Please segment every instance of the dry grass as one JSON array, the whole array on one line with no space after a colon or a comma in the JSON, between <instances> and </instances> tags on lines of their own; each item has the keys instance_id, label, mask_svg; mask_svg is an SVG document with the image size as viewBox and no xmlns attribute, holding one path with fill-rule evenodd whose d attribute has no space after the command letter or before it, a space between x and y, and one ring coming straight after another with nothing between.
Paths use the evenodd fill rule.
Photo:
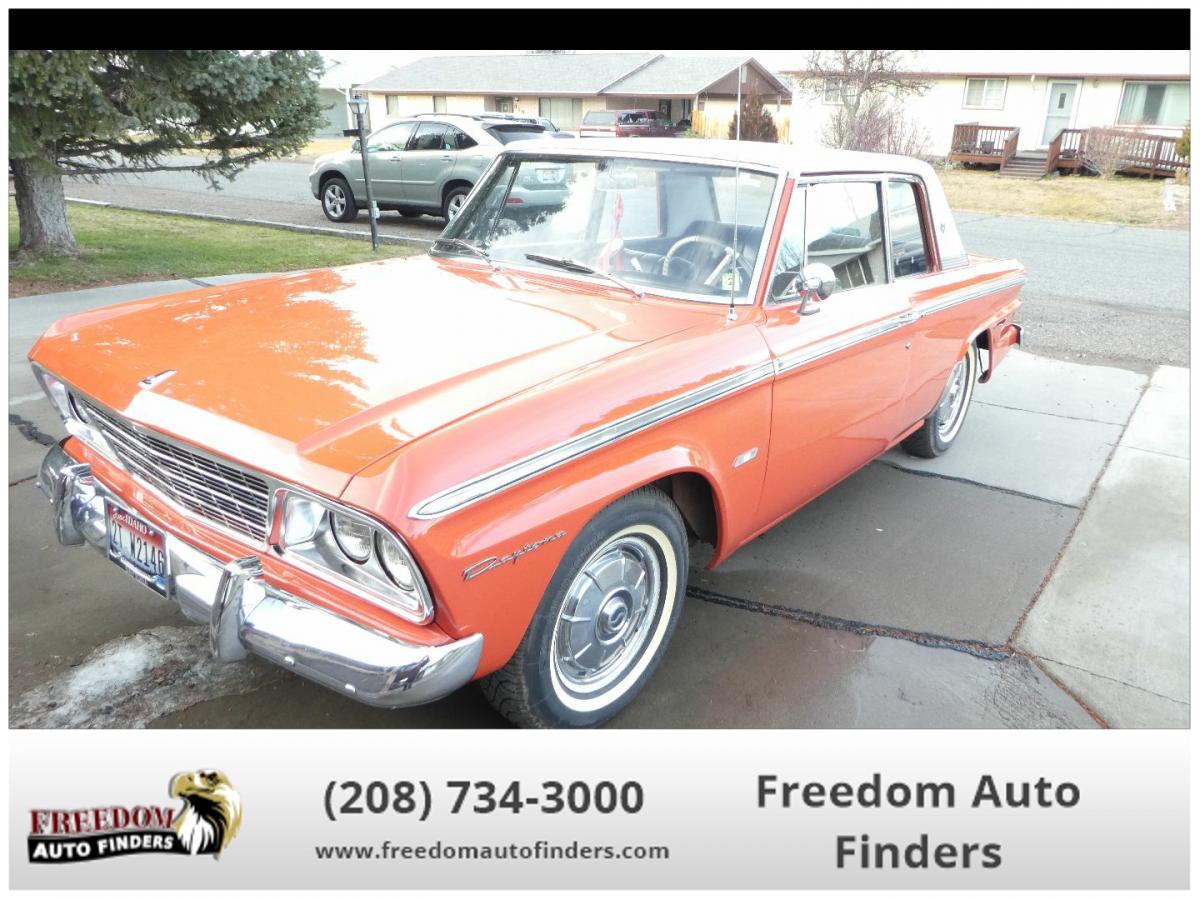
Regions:
<instances>
[{"instance_id":1,"label":"dry grass","mask_svg":"<svg viewBox=\"0 0 1200 900\"><path fill-rule=\"evenodd\" d=\"M1075 175L1026 180L999 176L995 171L956 169L938 171L952 209L1003 215L1026 216L1169 228L1188 228L1190 185L1174 185L1176 210L1170 213L1163 208L1165 180L1118 176L1108 178L1088 177Z\"/></svg>"}]
</instances>

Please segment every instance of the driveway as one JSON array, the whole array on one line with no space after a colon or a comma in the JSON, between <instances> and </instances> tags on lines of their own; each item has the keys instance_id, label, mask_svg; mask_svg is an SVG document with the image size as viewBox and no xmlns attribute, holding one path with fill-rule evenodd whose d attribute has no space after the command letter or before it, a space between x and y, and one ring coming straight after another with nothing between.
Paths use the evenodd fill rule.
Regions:
<instances>
[{"instance_id":1,"label":"driveway","mask_svg":"<svg viewBox=\"0 0 1200 900\"><path fill-rule=\"evenodd\" d=\"M1125 615L1162 623L1169 636L1148 628L1132 649L1119 632L1105 636L1114 649L1104 659L1091 659L1086 639L1061 644L1062 624L1105 618L1103 610L1079 606L1079 580L1096 571L1070 539L1105 482L1101 477L1136 408L1144 419L1138 453L1187 453L1175 442L1162 447L1161 431L1179 431L1179 421L1140 407L1147 376L1118 368L1081 365L1014 350L993 382L979 387L967 426L953 452L931 463L894 450L740 551L717 572L692 569L687 610L662 668L639 699L613 722L619 727L1090 727L1103 723L1175 725L1187 721L1186 516L1165 519L1156 552L1156 589L1170 601L1164 609L1130 606L1128 591L1120 592ZM21 360L34 337L63 313L181 287L143 284L11 301L10 355L10 722L17 727L490 727L504 724L472 687L428 707L397 711L369 709L260 661L220 667L209 660L206 633L94 552L59 546L52 537L46 505L33 483L39 458L62 431ZM1049 580L1057 597L1026 642L1020 630ZM1136 578L1140 543L1133 532L1123 579ZM1119 533L1120 513L1088 529ZM1184 671L1184 680L1155 668L1155 658ZM1113 490L1144 494L1124 475ZM1137 658L1137 664L1107 666L1112 655ZM1183 573L1183 619L1179 611L1179 572Z\"/></svg>"},{"instance_id":2,"label":"driveway","mask_svg":"<svg viewBox=\"0 0 1200 900\"><path fill-rule=\"evenodd\" d=\"M1037 353L1075 361L1119 366L1149 373L1157 364L1188 365L1189 267L1189 232L962 212L955 214L969 252L987 256L1019 258L1027 267L1029 280L1023 294L1027 302L1019 317L1028 330L1028 348ZM364 213L353 223L332 223L326 220L308 187L309 163L272 161L255 164L219 191L210 190L198 176L188 173L156 173L143 176L112 176L97 184L77 179L67 183L67 196L148 209L171 209L367 233L369 226ZM381 214L382 233L415 241L431 241L441 231L445 221L428 216L406 221L393 212Z\"/></svg>"}]
</instances>

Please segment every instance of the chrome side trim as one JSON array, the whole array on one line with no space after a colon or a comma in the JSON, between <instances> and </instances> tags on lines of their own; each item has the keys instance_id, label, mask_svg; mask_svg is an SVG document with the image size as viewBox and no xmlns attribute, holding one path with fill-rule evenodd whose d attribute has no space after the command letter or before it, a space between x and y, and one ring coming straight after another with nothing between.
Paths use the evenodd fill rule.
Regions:
<instances>
[{"instance_id":1,"label":"chrome side trim","mask_svg":"<svg viewBox=\"0 0 1200 900\"><path fill-rule=\"evenodd\" d=\"M438 493L416 504L408 515L415 519L436 519L500 492L537 475L658 424L720 399L774 375L774 362L765 362L729 377L654 405L609 424L577 436Z\"/></svg>"},{"instance_id":2,"label":"chrome side trim","mask_svg":"<svg viewBox=\"0 0 1200 900\"><path fill-rule=\"evenodd\" d=\"M938 301L919 309L920 317L928 316L960 304L980 298L1001 290L1024 285L1027 279L1023 276L1013 276L998 282L992 282L967 288L957 291Z\"/></svg>"},{"instance_id":3,"label":"chrome side trim","mask_svg":"<svg viewBox=\"0 0 1200 900\"><path fill-rule=\"evenodd\" d=\"M777 372L786 372L883 335L911 324L923 318L1011 287L1023 285L1026 281L1025 276L1015 276L1002 280L955 291L934 303L898 314L889 318L784 355L777 359Z\"/></svg>"}]
</instances>

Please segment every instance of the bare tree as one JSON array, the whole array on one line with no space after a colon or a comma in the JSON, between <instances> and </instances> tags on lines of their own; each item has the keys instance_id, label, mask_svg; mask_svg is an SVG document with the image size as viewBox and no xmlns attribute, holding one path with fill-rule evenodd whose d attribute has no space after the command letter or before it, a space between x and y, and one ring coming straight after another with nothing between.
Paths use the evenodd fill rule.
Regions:
<instances>
[{"instance_id":1,"label":"bare tree","mask_svg":"<svg viewBox=\"0 0 1200 900\"><path fill-rule=\"evenodd\" d=\"M822 135L823 142L828 145L853 150L893 154L923 158L928 156L929 136L928 131L912 120L897 101L888 96L877 96L864 101L853 120L839 112L829 118Z\"/></svg>"},{"instance_id":2,"label":"bare tree","mask_svg":"<svg viewBox=\"0 0 1200 900\"><path fill-rule=\"evenodd\" d=\"M827 131L827 138L837 147L850 150L861 129L860 119L865 114L879 116L880 102L888 98L900 104L906 96L922 95L929 87L929 82L915 76L909 66L919 52L912 50L811 50L804 69L797 79L800 90L828 99L832 93L838 107Z\"/></svg>"},{"instance_id":3,"label":"bare tree","mask_svg":"<svg viewBox=\"0 0 1200 900\"><path fill-rule=\"evenodd\" d=\"M1083 157L1086 165L1101 176L1110 177L1126 166L1135 149L1136 137L1127 132L1116 129L1090 128L1085 136Z\"/></svg>"}]
</instances>

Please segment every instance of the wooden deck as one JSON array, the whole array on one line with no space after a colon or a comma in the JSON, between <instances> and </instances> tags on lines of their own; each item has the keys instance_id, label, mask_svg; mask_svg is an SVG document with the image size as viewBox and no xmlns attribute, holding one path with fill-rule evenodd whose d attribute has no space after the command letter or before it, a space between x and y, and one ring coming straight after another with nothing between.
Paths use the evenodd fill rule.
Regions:
<instances>
[{"instance_id":1,"label":"wooden deck","mask_svg":"<svg viewBox=\"0 0 1200 900\"><path fill-rule=\"evenodd\" d=\"M1178 171L1189 169L1189 160L1178 155L1175 137L1136 132L1125 129L1063 129L1055 136L1046 153L1044 175L1056 171L1067 173L1085 169L1090 170L1088 152L1089 134L1094 144L1117 143L1124 159L1117 171L1122 174L1143 175L1150 177L1174 177ZM1016 147L1019 131L1015 126L954 125L949 161L997 166L1002 173L1007 168L1028 167L1030 154L1018 158Z\"/></svg>"}]
</instances>

